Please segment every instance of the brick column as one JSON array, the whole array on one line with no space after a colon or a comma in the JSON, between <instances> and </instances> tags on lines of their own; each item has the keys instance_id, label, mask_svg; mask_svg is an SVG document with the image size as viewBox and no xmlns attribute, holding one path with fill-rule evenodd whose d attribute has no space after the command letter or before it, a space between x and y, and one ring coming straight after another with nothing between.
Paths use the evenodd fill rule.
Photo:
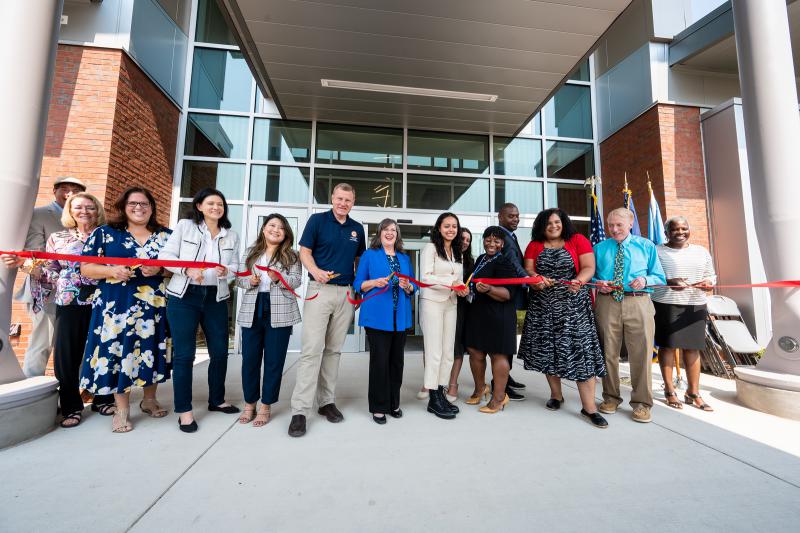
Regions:
<instances>
[{"instance_id":1,"label":"brick column","mask_svg":"<svg viewBox=\"0 0 800 533\"><path fill-rule=\"evenodd\" d=\"M692 242L710 248L708 215L706 197L706 189L699 114L699 108L658 103L600 144L604 213L622 205L622 193L625 171L628 176L628 185L633 191L633 197L642 232L646 237L649 194L647 187L647 173L649 173L655 196L660 206L665 220L672 216L683 215L689 220L692 230Z\"/></svg>"},{"instance_id":2,"label":"brick column","mask_svg":"<svg viewBox=\"0 0 800 533\"><path fill-rule=\"evenodd\" d=\"M66 45L59 45L56 57L55 74L51 95L40 181L36 205L45 205L52 201L52 187L56 177L73 176L87 183L87 191L98 197L108 210L122 191L132 185L145 186L152 190L157 201L159 219L166 224L169 218L180 111L171 101L122 50ZM21 335L10 338L20 361L27 345L30 322L23 305L14 302L12 310L12 323L21 324ZM16 286L20 285L23 277L17 275Z\"/></svg>"}]
</instances>

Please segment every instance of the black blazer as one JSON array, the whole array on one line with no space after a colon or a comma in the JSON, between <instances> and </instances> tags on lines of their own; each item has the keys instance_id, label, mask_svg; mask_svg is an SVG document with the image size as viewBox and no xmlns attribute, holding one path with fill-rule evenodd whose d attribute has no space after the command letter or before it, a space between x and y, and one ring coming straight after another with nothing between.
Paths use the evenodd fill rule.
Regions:
<instances>
[{"instance_id":1,"label":"black blazer","mask_svg":"<svg viewBox=\"0 0 800 533\"><path fill-rule=\"evenodd\" d=\"M504 245L502 250L502 254L514 268L517 277L527 277L528 275L524 268L523 252L520 247L517 241L513 239L508 231L504 231ZM527 298L528 294L526 285L519 285L517 290L513 292L513 301L517 310L527 310Z\"/></svg>"}]
</instances>

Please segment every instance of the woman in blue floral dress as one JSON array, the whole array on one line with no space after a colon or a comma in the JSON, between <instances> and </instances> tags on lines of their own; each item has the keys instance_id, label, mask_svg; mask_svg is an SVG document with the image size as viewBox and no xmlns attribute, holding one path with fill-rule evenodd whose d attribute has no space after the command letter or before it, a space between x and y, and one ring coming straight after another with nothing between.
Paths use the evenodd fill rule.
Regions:
<instances>
[{"instance_id":1,"label":"woman in blue floral dress","mask_svg":"<svg viewBox=\"0 0 800 533\"><path fill-rule=\"evenodd\" d=\"M88 340L86 346L81 374L80 386L95 394L114 394L116 410L112 423L112 431L120 433L131 431L129 399L131 387L144 387L144 398L140 404L141 411L157 419L168 414L156 401L157 384L166 380L170 373L170 343L166 315L166 299L163 269L156 267L132 267L83 263L81 267L81 275L100 280L94 300ZM96 229L88 239L82 255L155 259L171 232L156 220L156 203L151 193L144 188L134 187L125 191L114 206L119 214L115 220Z\"/></svg>"}]
</instances>

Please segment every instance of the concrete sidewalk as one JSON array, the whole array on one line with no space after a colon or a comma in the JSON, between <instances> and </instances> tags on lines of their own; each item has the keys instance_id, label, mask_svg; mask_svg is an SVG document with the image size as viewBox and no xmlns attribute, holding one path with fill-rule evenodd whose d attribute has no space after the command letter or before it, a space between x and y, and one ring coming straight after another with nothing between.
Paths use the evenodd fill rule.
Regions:
<instances>
[{"instance_id":1,"label":"concrete sidewalk","mask_svg":"<svg viewBox=\"0 0 800 533\"><path fill-rule=\"evenodd\" d=\"M293 386L297 354L289 354L280 401L269 424L261 429L236 424L236 416L206 412L205 362L195 368L195 403L200 432L190 435L179 432L175 414L159 420L147 418L133 408L135 431L124 436L110 433L110 419L88 412L79 428L54 432L0 453L0 531L284 531L579 531L583 532L738 531L798 531L800 517L800 424L744 409L736 404L733 382L703 376L703 397L718 410L708 414L688 407L676 412L657 399L651 425L632 422L628 406L609 418L608 430L595 430L578 416L580 405L574 384L565 382L565 404L558 413L543 409L549 393L543 376L514 367L514 377L528 385L525 402L512 402L502 414L485 415L459 401L462 414L454 421L442 421L425 412L426 404L413 398L423 377L420 353L407 353L402 405L406 416L380 427L372 422L366 403L367 354L348 354L342 358L337 401L347 420L334 425L313 413L306 437L288 438L289 398ZM232 356L229 367L227 400L242 404L238 357ZM471 377L465 367L461 379L461 399L471 392ZM161 404L172 408L170 382L158 391ZM134 392L134 406L142 395Z\"/></svg>"}]
</instances>

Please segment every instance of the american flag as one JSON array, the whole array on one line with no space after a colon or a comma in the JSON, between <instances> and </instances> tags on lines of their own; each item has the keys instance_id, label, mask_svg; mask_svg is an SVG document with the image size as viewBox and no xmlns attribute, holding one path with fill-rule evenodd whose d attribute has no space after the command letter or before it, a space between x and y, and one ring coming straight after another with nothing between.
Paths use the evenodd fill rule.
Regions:
<instances>
[{"instance_id":1,"label":"american flag","mask_svg":"<svg viewBox=\"0 0 800 533\"><path fill-rule=\"evenodd\" d=\"M602 216L599 211L598 200L593 187L591 196L592 198L593 205L590 222L590 241L592 245L598 244L606 239L602 220Z\"/></svg>"}]
</instances>

